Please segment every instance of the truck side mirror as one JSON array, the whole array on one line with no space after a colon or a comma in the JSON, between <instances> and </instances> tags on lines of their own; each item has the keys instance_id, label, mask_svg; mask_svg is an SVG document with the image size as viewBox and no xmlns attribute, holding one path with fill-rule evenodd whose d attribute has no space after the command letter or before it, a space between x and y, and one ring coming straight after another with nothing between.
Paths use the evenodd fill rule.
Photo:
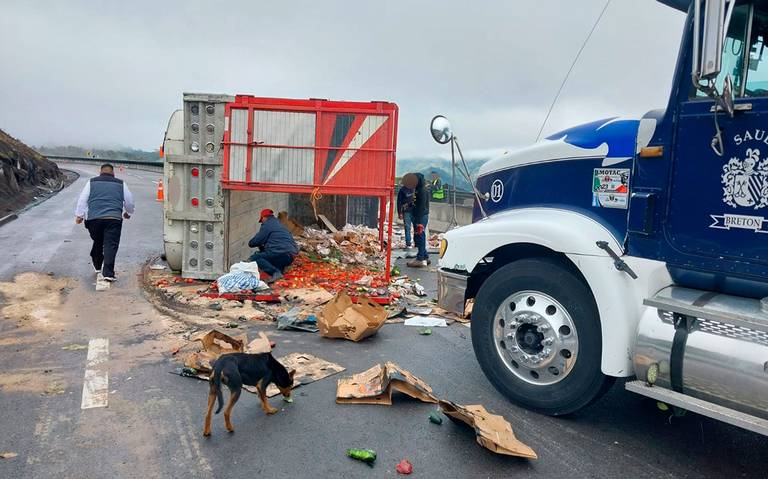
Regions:
<instances>
[{"instance_id":1,"label":"truck side mirror","mask_svg":"<svg viewBox=\"0 0 768 479\"><path fill-rule=\"evenodd\" d=\"M704 80L713 80L720 72L724 37L726 0L704 0L703 21L701 14L701 0L694 0L694 25L693 76L695 83ZM699 28L703 29L702 33Z\"/></svg>"},{"instance_id":2,"label":"truck side mirror","mask_svg":"<svg viewBox=\"0 0 768 479\"><path fill-rule=\"evenodd\" d=\"M431 135L436 142L442 144L446 144L453 139L453 132L450 123L447 118L441 115L437 115L432 119L430 127Z\"/></svg>"}]
</instances>

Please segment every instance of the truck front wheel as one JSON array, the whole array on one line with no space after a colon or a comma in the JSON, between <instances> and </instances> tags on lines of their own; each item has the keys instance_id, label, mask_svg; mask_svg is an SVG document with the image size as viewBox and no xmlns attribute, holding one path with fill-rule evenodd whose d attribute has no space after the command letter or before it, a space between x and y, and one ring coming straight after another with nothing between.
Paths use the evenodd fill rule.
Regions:
<instances>
[{"instance_id":1,"label":"truck front wheel","mask_svg":"<svg viewBox=\"0 0 768 479\"><path fill-rule=\"evenodd\" d=\"M602 340L598 309L590 290L579 277L557 259L540 258L515 261L498 269L484 282L477 295L472 315L472 340L475 353L483 371L494 386L512 401L528 408L550 415L568 414L586 406L601 396L613 384L613 378L604 375L601 371Z\"/></svg>"}]
</instances>

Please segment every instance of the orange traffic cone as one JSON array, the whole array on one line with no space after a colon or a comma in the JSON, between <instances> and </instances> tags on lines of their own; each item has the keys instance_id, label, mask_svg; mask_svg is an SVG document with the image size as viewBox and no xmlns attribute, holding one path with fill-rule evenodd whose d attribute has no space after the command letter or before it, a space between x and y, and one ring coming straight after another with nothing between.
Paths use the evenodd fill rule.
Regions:
<instances>
[{"instance_id":1,"label":"orange traffic cone","mask_svg":"<svg viewBox=\"0 0 768 479\"><path fill-rule=\"evenodd\" d=\"M157 187L157 191L156 200L160 202L164 202L164 189L163 182L164 181L160 180Z\"/></svg>"}]
</instances>

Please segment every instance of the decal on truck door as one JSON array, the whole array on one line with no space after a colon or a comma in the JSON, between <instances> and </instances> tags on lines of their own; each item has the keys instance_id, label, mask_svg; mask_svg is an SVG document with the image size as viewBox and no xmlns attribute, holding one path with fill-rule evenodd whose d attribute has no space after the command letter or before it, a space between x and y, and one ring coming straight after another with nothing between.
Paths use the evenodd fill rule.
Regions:
<instances>
[{"instance_id":1,"label":"decal on truck door","mask_svg":"<svg viewBox=\"0 0 768 479\"><path fill-rule=\"evenodd\" d=\"M760 161L760 150L756 148L748 148L746 152L746 158L740 160L736 157L731 158L729 162L723 166L722 182L724 195L722 200L731 207L751 207L757 210L768 205L768 159Z\"/></svg>"},{"instance_id":2,"label":"decal on truck door","mask_svg":"<svg viewBox=\"0 0 768 479\"><path fill-rule=\"evenodd\" d=\"M761 160L759 148L747 148L744 160L733 156L723 167L721 178L723 187L723 202L734 208L749 208L755 210L768 206L768 159ZM713 223L709 225L710 228L727 230L736 229L750 230L756 233L768 233L768 223L763 216L724 213L720 215L710 215ZM738 145L743 141L740 135L736 135L735 141ZM748 131L745 136L749 135Z\"/></svg>"},{"instance_id":3,"label":"decal on truck door","mask_svg":"<svg viewBox=\"0 0 768 479\"><path fill-rule=\"evenodd\" d=\"M592 195L593 193L592 207L598 207L627 209L628 205L628 201L630 169L618 168L594 168L593 173Z\"/></svg>"}]
</instances>

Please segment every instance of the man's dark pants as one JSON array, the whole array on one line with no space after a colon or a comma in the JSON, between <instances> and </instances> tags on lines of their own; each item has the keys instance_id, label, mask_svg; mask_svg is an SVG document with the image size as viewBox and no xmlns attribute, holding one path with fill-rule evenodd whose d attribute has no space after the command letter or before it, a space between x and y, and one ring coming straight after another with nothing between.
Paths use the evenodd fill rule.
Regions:
<instances>
[{"instance_id":1,"label":"man's dark pants","mask_svg":"<svg viewBox=\"0 0 768 479\"><path fill-rule=\"evenodd\" d=\"M286 253L255 252L250 256L250 261L256 261L260 270L272 276L277 271L283 272L285 268L293 262L294 256Z\"/></svg>"},{"instance_id":2,"label":"man's dark pants","mask_svg":"<svg viewBox=\"0 0 768 479\"><path fill-rule=\"evenodd\" d=\"M105 219L101 218L85 221L85 226L94 242L90 253L94 267L102 270L103 277L115 277L114 266L120 240L122 224L122 220L116 219Z\"/></svg>"},{"instance_id":3,"label":"man's dark pants","mask_svg":"<svg viewBox=\"0 0 768 479\"><path fill-rule=\"evenodd\" d=\"M428 260L429 258L427 249L427 245L426 230L422 234L416 235L414 239L417 249L417 260ZM421 221L414 217L413 221L414 223L414 229L417 224L421 224L426 229L428 222L428 213L421 218Z\"/></svg>"}]
</instances>

